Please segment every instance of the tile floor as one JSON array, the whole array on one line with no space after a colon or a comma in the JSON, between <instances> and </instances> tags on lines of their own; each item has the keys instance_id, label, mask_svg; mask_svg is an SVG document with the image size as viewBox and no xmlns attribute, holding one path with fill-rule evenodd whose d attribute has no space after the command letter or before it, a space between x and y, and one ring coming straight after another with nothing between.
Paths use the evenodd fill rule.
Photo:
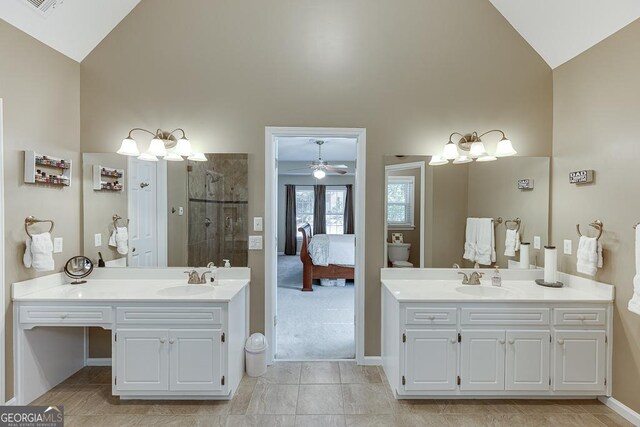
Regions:
<instances>
[{"instance_id":1,"label":"tile floor","mask_svg":"<svg viewBox=\"0 0 640 427\"><path fill-rule=\"evenodd\" d=\"M122 401L110 395L111 369L107 367L93 367L83 369L33 403L38 405L61 404L65 406L66 426L119 426L322 426L519 426L631 426L625 420L595 400L554 401L548 400L395 400L378 367L362 367L350 362L281 362L270 366L266 375L258 379L248 377L244 378L233 400L229 401Z\"/></svg>"}]
</instances>

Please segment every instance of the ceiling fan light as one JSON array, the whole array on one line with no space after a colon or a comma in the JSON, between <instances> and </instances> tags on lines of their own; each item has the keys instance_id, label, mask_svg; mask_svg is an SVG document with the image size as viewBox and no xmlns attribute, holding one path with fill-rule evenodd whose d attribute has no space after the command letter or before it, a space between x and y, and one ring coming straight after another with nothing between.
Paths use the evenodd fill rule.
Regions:
<instances>
[{"instance_id":1,"label":"ceiling fan light","mask_svg":"<svg viewBox=\"0 0 640 427\"><path fill-rule=\"evenodd\" d=\"M450 141L446 144L445 144L442 157L448 160L452 160L456 159L459 155L458 149L456 145L451 141Z\"/></svg>"},{"instance_id":2,"label":"ceiling fan light","mask_svg":"<svg viewBox=\"0 0 640 427\"><path fill-rule=\"evenodd\" d=\"M471 144L469 156L472 158L478 158L487 155L484 145L482 141L478 139L479 140Z\"/></svg>"},{"instance_id":3,"label":"ceiling fan light","mask_svg":"<svg viewBox=\"0 0 640 427\"><path fill-rule=\"evenodd\" d=\"M430 166L434 166L443 165L448 163L448 160L444 159L439 155L433 155L429 163Z\"/></svg>"},{"instance_id":4,"label":"ceiling fan light","mask_svg":"<svg viewBox=\"0 0 640 427\"><path fill-rule=\"evenodd\" d=\"M500 141L499 140L495 153L495 157L506 157L515 155L517 152L513 147L512 142L505 137Z\"/></svg>"},{"instance_id":5,"label":"ceiling fan light","mask_svg":"<svg viewBox=\"0 0 640 427\"><path fill-rule=\"evenodd\" d=\"M325 178L326 174L326 172L322 169L315 169L312 173L313 177L317 179L321 179Z\"/></svg>"},{"instance_id":6,"label":"ceiling fan light","mask_svg":"<svg viewBox=\"0 0 640 427\"><path fill-rule=\"evenodd\" d=\"M461 155L453 161L453 164L464 164L472 162L473 160L469 157L465 155Z\"/></svg>"},{"instance_id":7,"label":"ceiling fan light","mask_svg":"<svg viewBox=\"0 0 640 427\"><path fill-rule=\"evenodd\" d=\"M484 155L479 157L476 161L479 162L488 162L497 160L497 157L489 155L485 153Z\"/></svg>"},{"instance_id":8,"label":"ceiling fan light","mask_svg":"<svg viewBox=\"0 0 640 427\"><path fill-rule=\"evenodd\" d=\"M129 137L128 137L123 140L120 149L116 153L127 156L139 156L140 154L136 141Z\"/></svg>"},{"instance_id":9,"label":"ceiling fan light","mask_svg":"<svg viewBox=\"0 0 640 427\"><path fill-rule=\"evenodd\" d=\"M165 156L163 158L164 160L169 161L182 161L184 160L182 156L174 152L170 152Z\"/></svg>"},{"instance_id":10,"label":"ceiling fan light","mask_svg":"<svg viewBox=\"0 0 640 427\"><path fill-rule=\"evenodd\" d=\"M137 158L140 160L146 161L157 162L158 160L158 158L154 155L148 152L147 152L140 154Z\"/></svg>"},{"instance_id":11,"label":"ceiling fan light","mask_svg":"<svg viewBox=\"0 0 640 427\"><path fill-rule=\"evenodd\" d=\"M190 157L189 155L188 160L198 162L204 162L208 161L208 160L204 153L197 152L199 153L193 153Z\"/></svg>"},{"instance_id":12,"label":"ceiling fan light","mask_svg":"<svg viewBox=\"0 0 640 427\"><path fill-rule=\"evenodd\" d=\"M150 143L149 148L147 152L152 155L160 157L163 157L167 155L167 152L164 141L159 138L155 137Z\"/></svg>"},{"instance_id":13,"label":"ceiling fan light","mask_svg":"<svg viewBox=\"0 0 640 427\"><path fill-rule=\"evenodd\" d=\"M175 146L174 152L176 155L186 157L190 157L193 153L193 152L190 141L185 137L183 137L177 141L176 148Z\"/></svg>"}]
</instances>

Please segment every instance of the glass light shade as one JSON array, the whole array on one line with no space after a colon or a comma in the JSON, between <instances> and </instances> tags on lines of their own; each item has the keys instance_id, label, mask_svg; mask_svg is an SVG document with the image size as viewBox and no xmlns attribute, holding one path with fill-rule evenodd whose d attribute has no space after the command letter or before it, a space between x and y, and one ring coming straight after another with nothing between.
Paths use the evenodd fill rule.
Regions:
<instances>
[{"instance_id":1,"label":"glass light shade","mask_svg":"<svg viewBox=\"0 0 640 427\"><path fill-rule=\"evenodd\" d=\"M154 155L148 152L146 152L141 154L137 157L139 160L157 162L158 160L158 158Z\"/></svg>"},{"instance_id":2,"label":"glass light shade","mask_svg":"<svg viewBox=\"0 0 640 427\"><path fill-rule=\"evenodd\" d=\"M458 149L456 145L453 142L449 141L445 146L443 152L443 158L448 160L452 160L456 159L459 155Z\"/></svg>"},{"instance_id":3,"label":"glass light shade","mask_svg":"<svg viewBox=\"0 0 640 427\"><path fill-rule=\"evenodd\" d=\"M176 147L172 152L179 156L188 157L192 155L193 153L191 145L189 140L185 138L182 138L177 141Z\"/></svg>"},{"instance_id":4,"label":"glass light shade","mask_svg":"<svg viewBox=\"0 0 640 427\"><path fill-rule=\"evenodd\" d=\"M324 170L320 169L317 169L312 172L313 176L317 179L322 179L326 176L326 172Z\"/></svg>"},{"instance_id":5,"label":"glass light shade","mask_svg":"<svg viewBox=\"0 0 640 427\"><path fill-rule=\"evenodd\" d=\"M453 164L462 164L469 163L473 161L470 157L462 155L461 155L453 161Z\"/></svg>"},{"instance_id":6,"label":"glass light shade","mask_svg":"<svg viewBox=\"0 0 640 427\"><path fill-rule=\"evenodd\" d=\"M116 152L119 154L129 156L139 156L140 154L137 145L136 141L130 138L125 138L122 142L120 149Z\"/></svg>"},{"instance_id":7,"label":"glass light shade","mask_svg":"<svg viewBox=\"0 0 640 427\"><path fill-rule=\"evenodd\" d=\"M163 159L167 161L182 161L184 160L182 156L177 154L174 152L169 152Z\"/></svg>"},{"instance_id":8,"label":"glass light shade","mask_svg":"<svg viewBox=\"0 0 640 427\"><path fill-rule=\"evenodd\" d=\"M429 163L429 165L434 166L447 164L448 162L448 160L444 159L439 155L433 155Z\"/></svg>"},{"instance_id":9,"label":"glass light shade","mask_svg":"<svg viewBox=\"0 0 640 427\"><path fill-rule=\"evenodd\" d=\"M150 143L149 148L147 152L152 155L160 157L163 157L167 155L167 151L165 147L164 141L158 138L154 138Z\"/></svg>"},{"instance_id":10,"label":"glass light shade","mask_svg":"<svg viewBox=\"0 0 640 427\"><path fill-rule=\"evenodd\" d=\"M483 156L487 154L483 143L479 140L478 141L471 144L469 157L473 158L477 158Z\"/></svg>"},{"instance_id":11,"label":"glass light shade","mask_svg":"<svg viewBox=\"0 0 640 427\"><path fill-rule=\"evenodd\" d=\"M495 154L496 157L505 157L512 156L518 153L514 149L510 140L506 138L501 139L498 143Z\"/></svg>"},{"instance_id":12,"label":"glass light shade","mask_svg":"<svg viewBox=\"0 0 640 427\"><path fill-rule=\"evenodd\" d=\"M205 153L193 153L192 155L188 157L188 160L192 161L201 162L205 162L208 160L204 154Z\"/></svg>"},{"instance_id":13,"label":"glass light shade","mask_svg":"<svg viewBox=\"0 0 640 427\"><path fill-rule=\"evenodd\" d=\"M486 154L476 159L477 162L488 162L497 160L497 157Z\"/></svg>"}]
</instances>

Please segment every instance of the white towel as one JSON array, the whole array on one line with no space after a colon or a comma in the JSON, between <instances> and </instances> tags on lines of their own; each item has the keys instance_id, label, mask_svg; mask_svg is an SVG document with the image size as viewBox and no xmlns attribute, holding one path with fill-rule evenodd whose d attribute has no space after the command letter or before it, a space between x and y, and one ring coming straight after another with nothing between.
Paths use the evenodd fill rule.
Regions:
<instances>
[{"instance_id":1,"label":"white towel","mask_svg":"<svg viewBox=\"0 0 640 427\"><path fill-rule=\"evenodd\" d=\"M464 252L463 258L473 262L475 262L476 258L477 236L478 218L467 218L465 237Z\"/></svg>"},{"instance_id":2,"label":"white towel","mask_svg":"<svg viewBox=\"0 0 640 427\"><path fill-rule=\"evenodd\" d=\"M477 224L476 253L476 257L475 261L479 264L484 265L490 265L496 261L494 223L492 218L479 218Z\"/></svg>"},{"instance_id":3,"label":"white towel","mask_svg":"<svg viewBox=\"0 0 640 427\"><path fill-rule=\"evenodd\" d=\"M637 226L635 232L635 258L636 274L633 280L634 292L632 297L628 304L628 308L630 311L640 315L640 226Z\"/></svg>"},{"instance_id":4,"label":"white towel","mask_svg":"<svg viewBox=\"0 0 640 427\"><path fill-rule=\"evenodd\" d=\"M601 257L602 250L601 245L598 240L594 237L581 236L579 241L577 253L577 272L593 276L595 276L598 268L602 266L602 255Z\"/></svg>"},{"instance_id":5,"label":"white towel","mask_svg":"<svg viewBox=\"0 0 640 427\"><path fill-rule=\"evenodd\" d=\"M50 233L35 234L26 240L26 248L23 260L25 267L34 269L39 272L51 271L55 269L55 265L53 257L53 244Z\"/></svg>"},{"instance_id":6,"label":"white towel","mask_svg":"<svg viewBox=\"0 0 640 427\"><path fill-rule=\"evenodd\" d=\"M516 255L516 251L519 251L520 247L520 238L519 231L514 229L506 229L505 246L505 251L504 255L507 256L512 257Z\"/></svg>"},{"instance_id":7,"label":"white towel","mask_svg":"<svg viewBox=\"0 0 640 427\"><path fill-rule=\"evenodd\" d=\"M125 256L128 252L128 231L127 227L116 227L113 231L110 237L109 242L109 246L115 247L118 253Z\"/></svg>"}]
</instances>

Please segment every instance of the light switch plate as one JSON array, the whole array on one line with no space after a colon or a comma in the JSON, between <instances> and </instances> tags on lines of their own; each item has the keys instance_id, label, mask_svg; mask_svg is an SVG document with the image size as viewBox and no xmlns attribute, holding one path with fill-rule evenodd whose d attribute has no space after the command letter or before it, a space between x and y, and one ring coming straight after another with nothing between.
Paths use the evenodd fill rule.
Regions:
<instances>
[{"instance_id":1,"label":"light switch plate","mask_svg":"<svg viewBox=\"0 0 640 427\"><path fill-rule=\"evenodd\" d=\"M540 236L534 236L534 249L541 249L541 240Z\"/></svg>"},{"instance_id":2,"label":"light switch plate","mask_svg":"<svg viewBox=\"0 0 640 427\"><path fill-rule=\"evenodd\" d=\"M263 248L262 236L249 236L249 250L262 250Z\"/></svg>"},{"instance_id":3,"label":"light switch plate","mask_svg":"<svg viewBox=\"0 0 640 427\"><path fill-rule=\"evenodd\" d=\"M570 240L564 240L564 247L563 245L565 255L572 255L572 241Z\"/></svg>"},{"instance_id":4,"label":"light switch plate","mask_svg":"<svg viewBox=\"0 0 640 427\"><path fill-rule=\"evenodd\" d=\"M262 232L263 230L263 218L261 217L254 217L253 222L253 231Z\"/></svg>"},{"instance_id":5,"label":"light switch plate","mask_svg":"<svg viewBox=\"0 0 640 427\"><path fill-rule=\"evenodd\" d=\"M59 237L58 238L54 238L53 252L55 253L59 253L63 252L63 238Z\"/></svg>"},{"instance_id":6,"label":"light switch plate","mask_svg":"<svg viewBox=\"0 0 640 427\"><path fill-rule=\"evenodd\" d=\"M100 233L96 233L94 236L94 243L95 247L101 247L102 245L102 234Z\"/></svg>"}]
</instances>

